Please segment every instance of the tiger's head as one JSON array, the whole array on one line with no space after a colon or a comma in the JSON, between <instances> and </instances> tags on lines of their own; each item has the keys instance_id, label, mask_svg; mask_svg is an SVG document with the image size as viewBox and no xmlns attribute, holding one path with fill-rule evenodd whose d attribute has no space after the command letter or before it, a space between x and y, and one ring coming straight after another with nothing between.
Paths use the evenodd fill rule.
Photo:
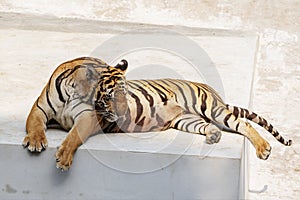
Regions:
<instances>
[{"instance_id":1,"label":"tiger's head","mask_svg":"<svg viewBox=\"0 0 300 200\"><path fill-rule=\"evenodd\" d=\"M96 94L96 98L95 107L97 114L98 114L109 122L113 122L117 120L120 116L124 115L128 107L126 96L127 94L127 85L125 75L128 66L128 62L126 60L122 60L115 66L108 66L106 70L101 73Z\"/></svg>"}]
</instances>

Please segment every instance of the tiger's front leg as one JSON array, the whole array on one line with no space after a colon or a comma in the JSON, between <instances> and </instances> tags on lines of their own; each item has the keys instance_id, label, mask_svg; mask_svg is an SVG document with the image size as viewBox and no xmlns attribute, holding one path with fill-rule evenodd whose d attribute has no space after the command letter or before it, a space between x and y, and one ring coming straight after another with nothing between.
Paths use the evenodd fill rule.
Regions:
<instances>
[{"instance_id":1,"label":"tiger's front leg","mask_svg":"<svg viewBox=\"0 0 300 200\"><path fill-rule=\"evenodd\" d=\"M45 112L38 104L38 99L33 106L29 115L26 122L26 128L27 134L24 139L22 144L25 148L27 147L30 152L41 152L42 150L47 148L48 144L45 133L47 120L48 120Z\"/></svg>"},{"instance_id":2,"label":"tiger's front leg","mask_svg":"<svg viewBox=\"0 0 300 200\"><path fill-rule=\"evenodd\" d=\"M59 148L56 153L56 167L62 169L63 171L68 170L71 166L73 159L74 154L79 146L83 144L84 141L91 135L95 133L100 130L100 128L96 115L97 114L93 111L84 111L81 115L77 117L75 121L73 126Z\"/></svg>"},{"instance_id":3,"label":"tiger's front leg","mask_svg":"<svg viewBox=\"0 0 300 200\"><path fill-rule=\"evenodd\" d=\"M206 143L209 144L217 143L220 141L221 135L221 131L218 127L213 124L206 121L206 120L199 116L194 114L186 113L188 114L183 114L176 118L176 119L172 121L171 126L172 128L183 131L191 133L201 134L206 136Z\"/></svg>"}]
</instances>

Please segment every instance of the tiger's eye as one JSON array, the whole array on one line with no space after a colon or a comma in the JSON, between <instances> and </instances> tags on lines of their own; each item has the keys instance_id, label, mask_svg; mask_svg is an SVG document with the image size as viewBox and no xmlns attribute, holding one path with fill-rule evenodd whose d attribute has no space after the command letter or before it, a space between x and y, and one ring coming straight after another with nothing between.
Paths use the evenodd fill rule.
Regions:
<instances>
[{"instance_id":1,"label":"tiger's eye","mask_svg":"<svg viewBox=\"0 0 300 200\"><path fill-rule=\"evenodd\" d=\"M97 105L101 108L103 108L105 106L103 102L101 101L96 103L98 104Z\"/></svg>"}]
</instances>

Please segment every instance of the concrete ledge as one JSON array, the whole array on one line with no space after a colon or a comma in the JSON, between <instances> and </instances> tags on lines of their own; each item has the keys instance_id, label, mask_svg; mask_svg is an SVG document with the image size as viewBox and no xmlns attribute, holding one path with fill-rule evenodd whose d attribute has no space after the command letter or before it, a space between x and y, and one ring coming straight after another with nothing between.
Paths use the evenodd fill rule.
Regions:
<instances>
[{"instance_id":1,"label":"concrete ledge","mask_svg":"<svg viewBox=\"0 0 300 200\"><path fill-rule=\"evenodd\" d=\"M183 155L179 157L173 154L139 153L116 151L80 150L76 153L73 165L70 171L63 173L55 168L54 154L57 149L51 148L39 155L32 154L22 149L21 146L5 145L0 145L0 159L5 162L0 162L0 168L5 169L1 175L0 184L0 195L2 199L238 199L240 159L215 158L207 157L203 159L197 156L193 156ZM112 161L121 167L125 165L137 165L141 168L155 165L160 162L164 163L170 160L176 160L168 166L163 166L153 171L138 173L122 172L104 165L94 157Z\"/></svg>"}]
</instances>

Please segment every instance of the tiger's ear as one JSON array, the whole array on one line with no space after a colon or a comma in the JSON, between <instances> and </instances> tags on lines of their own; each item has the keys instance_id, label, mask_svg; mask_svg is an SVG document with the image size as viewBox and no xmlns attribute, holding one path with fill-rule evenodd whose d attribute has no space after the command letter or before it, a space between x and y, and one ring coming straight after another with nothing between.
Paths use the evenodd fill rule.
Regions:
<instances>
[{"instance_id":1,"label":"tiger's ear","mask_svg":"<svg viewBox=\"0 0 300 200\"><path fill-rule=\"evenodd\" d=\"M115 68L119 69L125 73L127 69L128 65L128 62L124 59L120 61L115 67Z\"/></svg>"}]
</instances>

